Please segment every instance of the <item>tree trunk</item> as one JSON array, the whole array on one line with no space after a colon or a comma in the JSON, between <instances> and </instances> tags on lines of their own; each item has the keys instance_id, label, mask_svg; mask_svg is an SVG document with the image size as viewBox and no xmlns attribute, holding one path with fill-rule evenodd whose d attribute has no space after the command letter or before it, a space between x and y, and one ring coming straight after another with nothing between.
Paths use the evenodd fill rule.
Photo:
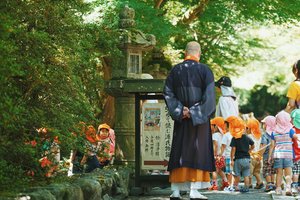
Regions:
<instances>
[{"instance_id":1,"label":"tree trunk","mask_svg":"<svg viewBox=\"0 0 300 200\"><path fill-rule=\"evenodd\" d=\"M103 98L106 98L105 103L103 108L102 117L103 123L107 123L108 124L112 127L114 127L115 119L115 99L114 97L107 94L103 95ZM104 76L104 80L107 81L111 79L111 66L109 66L109 62L107 59L103 58L102 59Z\"/></svg>"},{"instance_id":2,"label":"tree trunk","mask_svg":"<svg viewBox=\"0 0 300 200\"><path fill-rule=\"evenodd\" d=\"M164 0L156 0L155 3L154 9L155 7L155 9L159 9Z\"/></svg>"},{"instance_id":3,"label":"tree trunk","mask_svg":"<svg viewBox=\"0 0 300 200\"><path fill-rule=\"evenodd\" d=\"M201 0L197 6L192 10L190 11L188 16L184 16L182 20L178 23L186 24L189 24L202 14L203 14L204 11L210 0Z\"/></svg>"}]
</instances>

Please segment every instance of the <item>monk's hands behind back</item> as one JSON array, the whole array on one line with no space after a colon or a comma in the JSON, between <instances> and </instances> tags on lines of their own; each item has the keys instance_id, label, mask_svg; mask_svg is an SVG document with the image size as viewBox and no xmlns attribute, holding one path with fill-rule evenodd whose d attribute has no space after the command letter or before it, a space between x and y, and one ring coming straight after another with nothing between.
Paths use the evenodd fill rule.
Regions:
<instances>
[{"instance_id":1,"label":"monk's hands behind back","mask_svg":"<svg viewBox=\"0 0 300 200\"><path fill-rule=\"evenodd\" d=\"M183 118L182 116L183 119L188 118L190 118L190 115L189 108L188 108L184 106L183 109Z\"/></svg>"}]
</instances>

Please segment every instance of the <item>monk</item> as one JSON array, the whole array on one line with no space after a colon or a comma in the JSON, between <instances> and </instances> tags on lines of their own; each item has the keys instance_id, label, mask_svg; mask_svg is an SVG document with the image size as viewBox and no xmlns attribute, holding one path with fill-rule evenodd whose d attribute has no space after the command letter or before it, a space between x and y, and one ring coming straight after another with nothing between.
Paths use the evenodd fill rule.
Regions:
<instances>
[{"instance_id":1,"label":"monk","mask_svg":"<svg viewBox=\"0 0 300 200\"><path fill-rule=\"evenodd\" d=\"M210 120L215 111L216 104L215 100L214 79L214 75L208 66L199 62L201 51L200 43L193 41L187 44L185 51L185 58L183 62L178 64L173 67L165 82L164 93L164 97L170 114L174 122L174 130L170 158L168 166L170 173L169 181L171 182L171 189L173 192L170 197L171 200L176 200L181 199L180 192L190 190L190 200L208 199L197 190L210 187L210 177L209 172L215 171L213 148L213 144L211 135Z\"/></svg>"}]
</instances>

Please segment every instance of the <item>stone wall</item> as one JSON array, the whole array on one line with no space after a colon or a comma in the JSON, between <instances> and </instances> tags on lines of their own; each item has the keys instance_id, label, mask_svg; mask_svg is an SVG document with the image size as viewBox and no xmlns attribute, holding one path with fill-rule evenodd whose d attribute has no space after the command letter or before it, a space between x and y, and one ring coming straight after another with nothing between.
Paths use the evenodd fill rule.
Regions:
<instances>
[{"instance_id":1,"label":"stone wall","mask_svg":"<svg viewBox=\"0 0 300 200\"><path fill-rule=\"evenodd\" d=\"M85 174L75 175L71 177L66 177L66 183L56 183L41 187L28 188L26 191L18 195L17 200L62 200L96 200L125 199L129 194L130 182L130 178L133 173L130 169L125 168L120 170L112 169L98 169L91 173Z\"/></svg>"}]
</instances>

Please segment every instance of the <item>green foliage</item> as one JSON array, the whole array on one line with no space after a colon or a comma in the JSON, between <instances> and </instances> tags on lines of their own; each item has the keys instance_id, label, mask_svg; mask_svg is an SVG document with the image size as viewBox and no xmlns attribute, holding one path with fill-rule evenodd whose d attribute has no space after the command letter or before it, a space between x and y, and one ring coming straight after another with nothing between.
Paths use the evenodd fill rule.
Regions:
<instances>
[{"instance_id":1,"label":"green foliage","mask_svg":"<svg viewBox=\"0 0 300 200\"><path fill-rule=\"evenodd\" d=\"M284 109L287 103L287 98L283 95L285 94L277 93L271 93L269 90L269 86L265 85L256 85L252 90L248 92L242 91L238 91L236 92L240 94L241 101L240 102L240 112L243 113L248 113L253 112L255 117L260 118L262 118L268 115L272 115L275 116L280 110ZM246 101L244 100L247 99Z\"/></svg>"},{"instance_id":2,"label":"green foliage","mask_svg":"<svg viewBox=\"0 0 300 200\"><path fill-rule=\"evenodd\" d=\"M9 189L10 184L18 183L29 178L25 175L30 170L34 170L37 177L43 173L38 172L39 166L38 160L41 152L30 148L24 143L38 138L35 129L42 127L50 127L60 140L62 156L69 156L72 143L70 135L71 129L80 121L85 121L92 124L96 121L95 114L101 112L102 101L98 92L103 89L103 80L101 76L97 58L99 54L97 50L97 41L94 36L97 31L96 26L85 24L82 17L89 9L89 5L80 0L67 1L1 1L0 10L1 28L0 37L0 84L1 88L0 105L1 112L0 117L1 147L0 151L1 161L0 178L1 189L6 184Z\"/></svg>"},{"instance_id":3,"label":"green foliage","mask_svg":"<svg viewBox=\"0 0 300 200\"><path fill-rule=\"evenodd\" d=\"M245 113L253 112L257 118L265 117L267 115L276 115L280 111L285 108L288 100L286 96L287 91L288 87L285 80L285 76L281 74L278 75L272 74L272 78L264 85L259 84L254 86L250 91L246 90L239 89L236 91L239 96L240 112Z\"/></svg>"},{"instance_id":4,"label":"green foliage","mask_svg":"<svg viewBox=\"0 0 300 200\"><path fill-rule=\"evenodd\" d=\"M170 21L164 17L164 11L159 9L158 10L153 8L152 4L147 4L142 1L131 1L128 5L133 8L135 9L136 28L139 29L143 30L143 32L153 34L156 36L157 42L157 46L164 46L168 44L169 42L170 37L180 33L181 30L170 23ZM123 5L124 4L119 5L122 7Z\"/></svg>"},{"instance_id":5,"label":"green foliage","mask_svg":"<svg viewBox=\"0 0 300 200\"><path fill-rule=\"evenodd\" d=\"M245 65L254 59L258 60L260 55L256 53L255 48L262 48L266 45L257 38L251 36L247 38L241 35L241 32L246 31L254 25L259 24L277 23L278 24L287 23L291 24L299 22L299 13L296 9L300 6L300 1L294 0L285 1L259 0L244 1L236 0L227 0L209 1L205 7L204 12L199 14L195 19L188 23L182 23L183 16L188 16L189 11L196 9L198 5L202 6L199 1L189 0L183 1L163 1L161 7L155 11L151 7L140 12L137 5L137 13L144 13L140 16L135 17L139 25L145 22L146 28L142 26L137 27L156 35L160 45L166 42L175 50L184 49L187 42L193 40L198 40L202 47L202 62L209 64L217 75L227 73L234 73L234 69L228 69L224 66L235 64L241 66ZM148 1L131 0L129 4L143 4L140 2L146 2L148 6L153 6L155 1L147 0ZM147 12L148 9L152 14ZM155 25L154 29L151 27Z\"/></svg>"},{"instance_id":6,"label":"green foliage","mask_svg":"<svg viewBox=\"0 0 300 200\"><path fill-rule=\"evenodd\" d=\"M9 163L4 160L1 160L0 163L1 171L0 169L1 191L4 189L8 189L13 185L18 185L22 184L22 185L27 181L25 175L24 177L23 171L21 168L21 167ZM18 179L12 179L12 177L11 175L21 177ZM7 175L10 174L10 176Z\"/></svg>"},{"instance_id":7,"label":"green foliage","mask_svg":"<svg viewBox=\"0 0 300 200\"><path fill-rule=\"evenodd\" d=\"M263 0L265 1L257 0L250 0L246 1L237 0L233 1L239 8L241 13L246 19L258 21L264 21L269 18L272 22L276 23L280 23L287 22L292 19L299 19L299 10L297 9L300 5L300 2L296 0L277 1L269 0Z\"/></svg>"},{"instance_id":8,"label":"green foliage","mask_svg":"<svg viewBox=\"0 0 300 200\"><path fill-rule=\"evenodd\" d=\"M235 69L231 69L225 68L225 66L235 64L241 66L245 65L255 59L259 59L259 56L254 48L262 48L266 45L257 38L249 36L246 38L240 33L249 29L254 25L260 24L277 23L296 23L299 19L299 15L294 6L300 6L300 2L295 0L291 0L283 2L279 1L274 2L269 0L260 1L258 0L244 1L234 0L230 1L226 0L210 1L204 6L204 12L197 15L195 19L185 24L182 20L189 12L204 4L193 0L178 1L169 1L163 0L161 6L155 10L154 6L156 1L150 0L135 0L121 1L97 0L94 4L100 7L103 14L98 21L101 21L101 25L106 24L105 27L117 27L118 20L117 15L111 16L111 13L117 13L125 4L135 9L136 28L141 30L146 33L155 34L157 41L157 46L169 51L165 53L167 58L175 59L169 53L170 48L176 51L184 49L187 42L193 40L198 40L202 47L202 54L201 61L210 65L217 75L221 74L234 73ZM183 53L180 57L183 58ZM104 22L109 21L109 23ZM110 45L115 46L115 44Z\"/></svg>"}]
</instances>

